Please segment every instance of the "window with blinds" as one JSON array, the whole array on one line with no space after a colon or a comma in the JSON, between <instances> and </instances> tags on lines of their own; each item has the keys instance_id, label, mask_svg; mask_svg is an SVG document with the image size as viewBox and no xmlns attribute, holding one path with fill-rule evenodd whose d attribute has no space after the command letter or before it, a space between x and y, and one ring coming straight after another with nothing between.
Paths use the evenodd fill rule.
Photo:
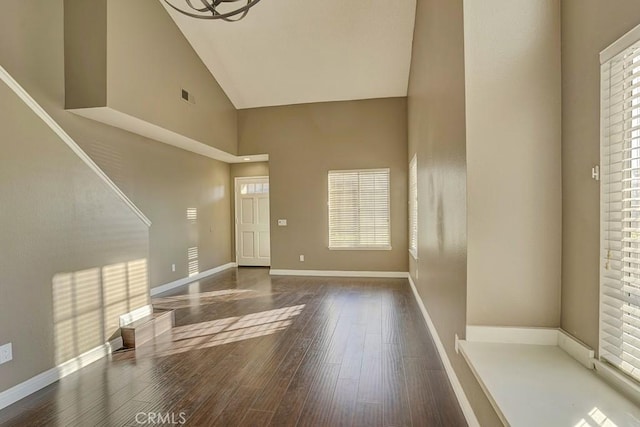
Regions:
<instances>
[{"instance_id":1,"label":"window with blinds","mask_svg":"<svg viewBox=\"0 0 640 427\"><path fill-rule=\"evenodd\" d=\"M328 171L329 238L329 249L391 249L390 234L390 176L389 169L369 169L365 170L352 170Z\"/></svg>"},{"instance_id":2,"label":"window with blinds","mask_svg":"<svg viewBox=\"0 0 640 427\"><path fill-rule=\"evenodd\" d=\"M417 180L417 157L414 155L409 165L409 251L415 260L418 258L418 203Z\"/></svg>"},{"instance_id":3,"label":"window with blinds","mask_svg":"<svg viewBox=\"0 0 640 427\"><path fill-rule=\"evenodd\" d=\"M601 153L601 233L602 247L600 317L600 357L635 379L640 381L640 43L636 43L604 62L601 67L602 108L601 119L602 142Z\"/></svg>"}]
</instances>

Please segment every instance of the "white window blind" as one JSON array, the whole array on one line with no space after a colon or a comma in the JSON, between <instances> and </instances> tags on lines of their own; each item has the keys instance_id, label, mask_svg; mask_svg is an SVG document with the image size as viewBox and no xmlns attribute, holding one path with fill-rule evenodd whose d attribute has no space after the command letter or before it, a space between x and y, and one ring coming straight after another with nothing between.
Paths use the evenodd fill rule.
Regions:
<instances>
[{"instance_id":1,"label":"white window blind","mask_svg":"<svg viewBox=\"0 0 640 427\"><path fill-rule=\"evenodd\" d=\"M390 249L390 178L389 169L369 169L359 170L328 171L329 235L329 249Z\"/></svg>"},{"instance_id":2,"label":"white window blind","mask_svg":"<svg viewBox=\"0 0 640 427\"><path fill-rule=\"evenodd\" d=\"M418 256L418 203L417 180L417 158L414 154L409 166L409 251L416 260Z\"/></svg>"},{"instance_id":3,"label":"white window blind","mask_svg":"<svg viewBox=\"0 0 640 427\"><path fill-rule=\"evenodd\" d=\"M601 233L602 247L600 317L600 357L640 381L640 43L637 43L601 65L602 83L602 139L601 156L602 170L601 193Z\"/></svg>"}]
</instances>

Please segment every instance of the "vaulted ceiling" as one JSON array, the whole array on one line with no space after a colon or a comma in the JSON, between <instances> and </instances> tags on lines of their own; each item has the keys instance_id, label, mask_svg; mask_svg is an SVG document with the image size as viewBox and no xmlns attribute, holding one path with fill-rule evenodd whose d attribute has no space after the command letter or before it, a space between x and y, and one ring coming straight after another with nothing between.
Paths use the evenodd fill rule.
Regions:
<instances>
[{"instance_id":1,"label":"vaulted ceiling","mask_svg":"<svg viewBox=\"0 0 640 427\"><path fill-rule=\"evenodd\" d=\"M239 109L268 106L330 101L406 96L410 65L416 0L399 0L391 3L383 0L263 0L251 9L247 17L238 22L200 20L184 16L168 7L163 0L158 0L162 2L176 23L233 103ZM178 5L183 5L185 0L169 0Z\"/></svg>"}]
</instances>

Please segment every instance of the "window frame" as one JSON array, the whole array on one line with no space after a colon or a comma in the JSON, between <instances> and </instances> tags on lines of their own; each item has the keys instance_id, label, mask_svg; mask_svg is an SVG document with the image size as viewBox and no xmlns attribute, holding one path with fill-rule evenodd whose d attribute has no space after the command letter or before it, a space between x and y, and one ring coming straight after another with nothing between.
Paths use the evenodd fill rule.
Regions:
<instances>
[{"instance_id":1,"label":"window frame","mask_svg":"<svg viewBox=\"0 0 640 427\"><path fill-rule=\"evenodd\" d=\"M365 168L361 169L349 169L329 170L327 173L327 227L328 249L332 251L387 251L392 250L391 221L391 173L390 168ZM331 220L331 187L330 183L332 174L345 173L361 173L365 172L384 172L388 175L387 186L388 184L386 205L388 213L387 223L388 221L388 241L386 244L377 246L332 246L331 241L331 231L332 227Z\"/></svg>"},{"instance_id":2,"label":"window frame","mask_svg":"<svg viewBox=\"0 0 640 427\"><path fill-rule=\"evenodd\" d=\"M408 238L409 248L409 252L414 259L418 261L418 227L419 229L418 220L418 188L417 165L417 154L414 155L409 163L408 202L408 218L409 234ZM414 239L413 233L415 232L415 246L413 245Z\"/></svg>"},{"instance_id":3,"label":"window frame","mask_svg":"<svg viewBox=\"0 0 640 427\"><path fill-rule=\"evenodd\" d=\"M612 239L608 236L612 232L608 227L611 222L610 197L607 192L607 186L611 185L611 181L600 181L600 227L599 234L600 240L599 269L599 322L597 371L602 373L603 377L621 387L632 390L636 393L640 392L640 376L632 374L607 358L608 350L604 350L605 339L612 334L604 331L612 327L605 322L605 311L608 307L604 299L609 297L606 293L612 290L604 283L611 279L607 278L610 260L617 261L609 256ZM601 82L600 93L601 98L600 107L600 171L596 171L594 178L608 180L608 176L618 169L611 169L606 160L611 156L609 128L611 119L610 110L612 106L610 102L611 66L613 62L633 48L640 49L640 24L600 53L600 78ZM623 119L624 122L634 119L633 115ZM624 265L624 260L620 256L621 270ZM623 189L625 185L621 183L619 188ZM625 322L621 316L623 326Z\"/></svg>"}]
</instances>

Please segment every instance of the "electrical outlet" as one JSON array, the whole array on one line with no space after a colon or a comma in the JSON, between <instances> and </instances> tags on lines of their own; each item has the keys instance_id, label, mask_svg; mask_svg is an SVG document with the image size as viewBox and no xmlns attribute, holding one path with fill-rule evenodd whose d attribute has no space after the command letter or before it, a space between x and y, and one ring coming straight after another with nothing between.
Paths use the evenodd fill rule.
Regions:
<instances>
[{"instance_id":1,"label":"electrical outlet","mask_svg":"<svg viewBox=\"0 0 640 427\"><path fill-rule=\"evenodd\" d=\"M305 256L301 254L299 257L300 262L304 262L305 260Z\"/></svg>"},{"instance_id":2,"label":"electrical outlet","mask_svg":"<svg viewBox=\"0 0 640 427\"><path fill-rule=\"evenodd\" d=\"M176 267L175 264L172 264L172 268L171 266L172 270L172 272L175 272L176 271Z\"/></svg>"},{"instance_id":3,"label":"electrical outlet","mask_svg":"<svg viewBox=\"0 0 640 427\"><path fill-rule=\"evenodd\" d=\"M457 334L455 334L455 342L454 346L456 353L459 353L459 338Z\"/></svg>"},{"instance_id":4,"label":"electrical outlet","mask_svg":"<svg viewBox=\"0 0 640 427\"><path fill-rule=\"evenodd\" d=\"M0 364L2 364L8 362L12 360L12 343L8 343L0 347Z\"/></svg>"}]
</instances>

